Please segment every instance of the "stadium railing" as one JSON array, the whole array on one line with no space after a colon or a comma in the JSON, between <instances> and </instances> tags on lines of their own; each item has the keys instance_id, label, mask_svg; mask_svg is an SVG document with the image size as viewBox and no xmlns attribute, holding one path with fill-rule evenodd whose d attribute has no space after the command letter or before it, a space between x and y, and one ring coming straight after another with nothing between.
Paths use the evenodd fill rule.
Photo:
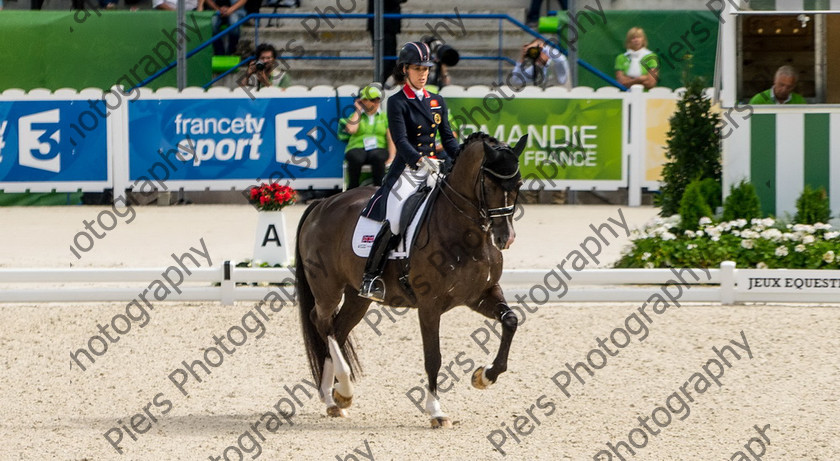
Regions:
<instances>
[{"instance_id":1,"label":"stadium railing","mask_svg":"<svg viewBox=\"0 0 840 461\"><path fill-rule=\"evenodd\" d=\"M503 24L507 21L535 38L539 39L568 56L568 50L554 41L535 31L516 19L506 14L482 14L413 13L409 14L383 14L384 19L439 19L498 20L498 32L499 36L497 52L496 56L460 56L465 60L494 60L499 62L498 73L498 78L503 79L503 63L516 64L513 60L502 55L504 31ZM304 19L313 17L314 13L286 13L270 14L258 13L248 15L220 32L187 53L187 59L194 55L234 29L254 19L255 29L255 45L259 43L259 36L260 20L277 18L296 19ZM284 59L305 60L373 60L373 56L343 56L303 55L301 56L284 56ZM625 87L609 76L582 59L577 58L578 65L600 78L610 85L625 91ZM334 19L339 20L350 19L365 20L374 16L370 14L355 13L341 14L329 14L321 13L316 16L322 19ZM172 61L168 65L139 83L135 87L143 87L175 67L177 61ZM248 58L214 78L203 87L207 88L248 62L253 58ZM384 59L394 60L397 56L385 56Z\"/></svg>"}]
</instances>

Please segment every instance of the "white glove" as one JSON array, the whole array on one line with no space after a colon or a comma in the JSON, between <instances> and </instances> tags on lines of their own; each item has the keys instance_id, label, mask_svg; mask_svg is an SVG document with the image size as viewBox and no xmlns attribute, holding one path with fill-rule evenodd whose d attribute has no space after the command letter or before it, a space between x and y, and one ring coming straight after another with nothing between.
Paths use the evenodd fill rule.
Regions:
<instances>
[{"instance_id":1,"label":"white glove","mask_svg":"<svg viewBox=\"0 0 840 461\"><path fill-rule=\"evenodd\" d=\"M420 166L428 171L430 175L437 174L440 172L440 165L439 160L433 159L426 156L421 157Z\"/></svg>"}]
</instances>

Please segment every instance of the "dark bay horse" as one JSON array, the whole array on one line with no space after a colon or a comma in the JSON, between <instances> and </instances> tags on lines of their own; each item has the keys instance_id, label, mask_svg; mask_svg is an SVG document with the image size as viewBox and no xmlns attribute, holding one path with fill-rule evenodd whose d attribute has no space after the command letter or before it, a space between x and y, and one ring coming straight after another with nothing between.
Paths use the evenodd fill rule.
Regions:
<instances>
[{"instance_id":1,"label":"dark bay horse","mask_svg":"<svg viewBox=\"0 0 840 461\"><path fill-rule=\"evenodd\" d=\"M498 282L502 272L503 258L500 250L508 248L515 238L512 217L521 181L518 158L527 143L527 136L523 136L513 148L482 133L475 133L466 139L451 173L445 178L425 223L420 227L410 258L409 291L399 281L401 264L389 261L383 274L386 287L385 305L418 308L429 389L425 406L433 427L451 427L451 421L441 409L437 394L438 373L441 365L439 330L441 315L455 306L464 305L491 319L500 320L503 330L498 352L491 365L478 368L472 376L472 384L479 389L487 388L507 367L508 352L518 323L516 315L508 306ZM297 294L304 340L313 377L319 385L321 397L330 416L345 416L353 395L352 383L359 371L359 362L348 334L362 319L372 301L357 295L366 259L354 255L351 242L357 219L373 192L372 188L357 188L308 206L301 219L297 232L296 257Z\"/></svg>"}]
</instances>

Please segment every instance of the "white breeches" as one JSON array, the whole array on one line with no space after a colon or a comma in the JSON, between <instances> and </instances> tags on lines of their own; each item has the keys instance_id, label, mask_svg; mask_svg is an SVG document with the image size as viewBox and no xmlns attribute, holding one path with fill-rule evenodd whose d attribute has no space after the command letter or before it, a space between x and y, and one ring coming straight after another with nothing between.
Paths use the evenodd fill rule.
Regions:
<instances>
[{"instance_id":1,"label":"white breeches","mask_svg":"<svg viewBox=\"0 0 840 461\"><path fill-rule=\"evenodd\" d=\"M432 186L433 182L427 169L421 168L414 170L407 166L393 186L387 198L386 207L386 218L390 223L391 230L394 235L398 234L401 225L400 220L402 210L405 200L421 187L426 184L428 180Z\"/></svg>"}]
</instances>

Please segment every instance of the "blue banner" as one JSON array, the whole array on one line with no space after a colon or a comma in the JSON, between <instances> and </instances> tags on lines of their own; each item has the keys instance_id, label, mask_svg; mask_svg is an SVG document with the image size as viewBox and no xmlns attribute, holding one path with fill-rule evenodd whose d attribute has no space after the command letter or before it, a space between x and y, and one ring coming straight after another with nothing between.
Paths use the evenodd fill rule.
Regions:
<instances>
[{"instance_id":1,"label":"blue banner","mask_svg":"<svg viewBox=\"0 0 840 461\"><path fill-rule=\"evenodd\" d=\"M25 183L56 184L56 188L62 189L61 183L88 182L108 182L107 128L106 119L109 114L102 100L54 100L50 101L0 101L0 183ZM32 184L33 189L39 184Z\"/></svg>"},{"instance_id":2,"label":"blue banner","mask_svg":"<svg viewBox=\"0 0 840 461\"><path fill-rule=\"evenodd\" d=\"M251 184L269 179L290 180L292 186L307 184L339 186L343 180L343 160L344 146L334 134L337 124L338 109L336 97L285 97L281 98L231 99L187 99L139 100L131 102L128 107L129 133L129 182L147 181L164 162L168 164L167 181L196 181L201 188L209 186L208 181L246 181Z\"/></svg>"}]
</instances>

